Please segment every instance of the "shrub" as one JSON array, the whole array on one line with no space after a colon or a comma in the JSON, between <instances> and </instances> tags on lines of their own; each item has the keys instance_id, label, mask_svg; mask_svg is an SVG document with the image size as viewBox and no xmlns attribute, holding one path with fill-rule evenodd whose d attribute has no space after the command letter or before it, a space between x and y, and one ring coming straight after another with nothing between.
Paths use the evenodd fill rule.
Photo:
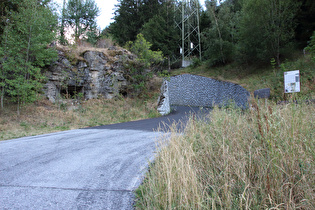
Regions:
<instances>
[{"instance_id":1,"label":"shrub","mask_svg":"<svg viewBox=\"0 0 315 210\"><path fill-rule=\"evenodd\" d=\"M163 56L162 51L154 51L150 50L150 48L152 45L152 44L145 40L144 36L142 34L138 34L135 42L131 42L131 41L127 43L126 48L128 48L132 52L138 56L138 60L142 63L144 64L145 68L151 68L160 64L164 60Z\"/></svg>"},{"instance_id":2,"label":"shrub","mask_svg":"<svg viewBox=\"0 0 315 210\"><path fill-rule=\"evenodd\" d=\"M314 31L308 46L305 48L307 50L311 53L312 59L315 63L315 31Z\"/></svg>"},{"instance_id":3,"label":"shrub","mask_svg":"<svg viewBox=\"0 0 315 210\"><path fill-rule=\"evenodd\" d=\"M128 42L125 47L138 56L134 62L127 59L126 58L124 63L125 67L128 71L126 77L132 85L129 88L129 92L132 93L132 96L138 96L146 90L146 84L153 74L151 70L161 64L163 60L163 56L161 51L154 51L150 50L151 44L145 40L142 34L138 34L137 38L135 42Z\"/></svg>"}]
</instances>

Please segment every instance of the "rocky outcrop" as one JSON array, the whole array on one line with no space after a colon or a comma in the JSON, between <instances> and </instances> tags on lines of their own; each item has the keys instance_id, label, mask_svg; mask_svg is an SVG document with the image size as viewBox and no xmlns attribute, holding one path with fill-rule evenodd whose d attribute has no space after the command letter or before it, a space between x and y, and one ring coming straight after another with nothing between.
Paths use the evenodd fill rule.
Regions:
<instances>
[{"instance_id":1,"label":"rocky outcrop","mask_svg":"<svg viewBox=\"0 0 315 210\"><path fill-rule=\"evenodd\" d=\"M126 94L127 88L129 84L125 76L126 69L124 63L134 60L135 56L128 51L123 49L111 48L112 49L92 50L86 50L80 54L80 57L70 59L66 51L58 51L58 59L54 64L50 66L46 72L47 82L44 88L45 95L47 96L50 101L54 102L58 99L65 98L72 98L79 97L85 99L90 99L102 97L108 99L110 99L120 94Z\"/></svg>"}]
</instances>

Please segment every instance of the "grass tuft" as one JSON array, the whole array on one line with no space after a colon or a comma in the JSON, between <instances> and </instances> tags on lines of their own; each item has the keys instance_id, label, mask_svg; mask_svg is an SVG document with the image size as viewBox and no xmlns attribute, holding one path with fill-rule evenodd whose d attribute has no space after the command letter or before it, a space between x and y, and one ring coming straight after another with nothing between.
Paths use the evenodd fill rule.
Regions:
<instances>
[{"instance_id":1,"label":"grass tuft","mask_svg":"<svg viewBox=\"0 0 315 210\"><path fill-rule=\"evenodd\" d=\"M270 102L266 104L254 103L253 107L247 111L215 108L210 115L211 123L191 119L183 135L173 133L168 143L160 144L158 154L143 184L137 191L137 209L144 209L268 209L315 209L315 145L314 141L315 131L315 105L297 104L276 105Z\"/></svg>"}]
</instances>

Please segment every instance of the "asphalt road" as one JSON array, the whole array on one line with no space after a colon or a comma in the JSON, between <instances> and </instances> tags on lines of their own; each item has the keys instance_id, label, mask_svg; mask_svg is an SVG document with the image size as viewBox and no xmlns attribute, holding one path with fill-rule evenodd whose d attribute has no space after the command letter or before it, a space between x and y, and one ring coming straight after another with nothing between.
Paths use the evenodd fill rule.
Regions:
<instances>
[{"instance_id":1,"label":"asphalt road","mask_svg":"<svg viewBox=\"0 0 315 210\"><path fill-rule=\"evenodd\" d=\"M201 110L198 108L178 107L176 111L165 117L97 127L81 129L10 140L0 142L0 209L128 209L132 209L134 202L134 190L140 185L149 164L154 158L156 141L163 136L167 138L169 134L168 125L175 123L179 129L183 129L189 112L199 116L210 111L206 109Z\"/></svg>"}]
</instances>

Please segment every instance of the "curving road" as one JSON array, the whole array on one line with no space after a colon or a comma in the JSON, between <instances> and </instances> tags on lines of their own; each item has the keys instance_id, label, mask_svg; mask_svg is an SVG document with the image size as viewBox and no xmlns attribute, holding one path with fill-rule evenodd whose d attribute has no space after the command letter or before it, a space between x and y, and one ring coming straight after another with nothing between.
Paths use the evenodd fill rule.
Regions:
<instances>
[{"instance_id":1,"label":"curving road","mask_svg":"<svg viewBox=\"0 0 315 210\"><path fill-rule=\"evenodd\" d=\"M211 109L204 109L185 107L178 107L175 112L167 116L159 118L81 129L10 140L0 142L0 209L132 209L134 201L134 191L140 184L150 161L154 160L155 148L155 141L164 135L168 137L168 126L174 123L182 130L188 118L188 113L195 113L199 116L208 113ZM160 126L161 130L157 131Z\"/></svg>"}]
</instances>

